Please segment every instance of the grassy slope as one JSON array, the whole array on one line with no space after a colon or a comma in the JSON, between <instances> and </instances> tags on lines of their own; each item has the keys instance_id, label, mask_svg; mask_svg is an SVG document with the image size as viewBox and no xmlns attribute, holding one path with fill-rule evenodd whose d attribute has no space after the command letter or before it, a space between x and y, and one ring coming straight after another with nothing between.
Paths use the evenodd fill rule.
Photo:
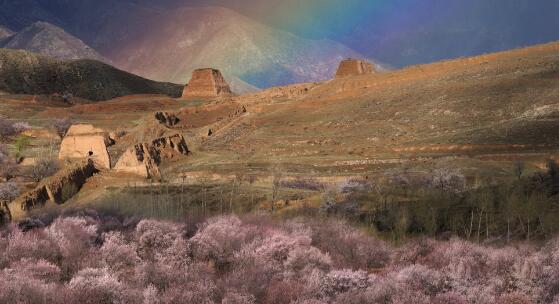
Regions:
<instances>
[{"instance_id":1,"label":"grassy slope","mask_svg":"<svg viewBox=\"0 0 559 304\"><path fill-rule=\"evenodd\" d=\"M69 92L78 97L94 101L107 100L112 98L134 94L165 94L175 97L180 96L182 87L174 84L156 82L122 71L100 62L91 60L60 61L38 55L30 52L0 49L0 91L17 94L49 94Z\"/></svg>"},{"instance_id":2,"label":"grassy slope","mask_svg":"<svg viewBox=\"0 0 559 304\"><path fill-rule=\"evenodd\" d=\"M559 100L559 42L538 47L411 68L378 75L335 80L317 87L305 99L271 103L255 103L248 106L250 114L230 128L219 133L205 145L214 154L216 150L233 151L247 159L267 161L278 159L302 163L324 162L332 166L332 160L363 160L369 158L405 158L431 154L512 153L539 150L556 150L559 141L557 111ZM541 114L532 115L534 111Z\"/></svg>"}]
</instances>

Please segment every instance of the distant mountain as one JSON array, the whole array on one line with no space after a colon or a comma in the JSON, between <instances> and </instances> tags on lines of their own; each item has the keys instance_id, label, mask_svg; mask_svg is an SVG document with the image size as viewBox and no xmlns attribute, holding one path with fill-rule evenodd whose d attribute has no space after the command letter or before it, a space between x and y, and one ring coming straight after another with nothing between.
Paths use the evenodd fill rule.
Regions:
<instances>
[{"instance_id":1,"label":"distant mountain","mask_svg":"<svg viewBox=\"0 0 559 304\"><path fill-rule=\"evenodd\" d=\"M36 22L8 38L4 39L0 41L0 47L12 49L19 49L37 53L63 60L84 59L90 59L108 62L108 60L102 56L82 41L63 30L63 29L46 22Z\"/></svg>"},{"instance_id":2,"label":"distant mountain","mask_svg":"<svg viewBox=\"0 0 559 304\"><path fill-rule=\"evenodd\" d=\"M46 20L60 26L86 43L120 68L151 79L184 83L188 81L193 69L205 67L214 67L220 69L228 80L233 83L232 88L237 92L301 82L321 81L332 77L339 62L346 57L364 57L360 54L334 41L304 39L290 33L275 29L231 10L217 7L186 7L167 5L144 0L124 0L120 1L98 0L17 0L6 0L6 10L0 10L0 23L17 30L31 20Z\"/></svg>"},{"instance_id":3,"label":"distant mountain","mask_svg":"<svg viewBox=\"0 0 559 304\"><path fill-rule=\"evenodd\" d=\"M213 7L203 8L181 8L170 11L161 18L153 18L148 25L142 27L142 34L129 39L126 44L118 45L117 41L106 55L120 68L156 80L184 83L189 80L191 71L197 68L213 67L221 70L227 78L237 78L253 86L261 88L299 82L321 81L332 77L340 61L348 57L362 57L358 53L340 44L330 41L319 41L303 39L286 32L271 28L228 9Z\"/></svg>"},{"instance_id":4,"label":"distant mountain","mask_svg":"<svg viewBox=\"0 0 559 304\"><path fill-rule=\"evenodd\" d=\"M94 101L106 100L122 96L134 94L164 94L174 97L180 96L184 86L168 83L161 83L149 80L117 69L101 62L87 59L66 61L59 60L29 52L20 50L0 49L0 91L16 94L31 94L44 95L69 93L74 96Z\"/></svg>"},{"instance_id":5,"label":"distant mountain","mask_svg":"<svg viewBox=\"0 0 559 304\"><path fill-rule=\"evenodd\" d=\"M7 28L2 26L0 26L0 42L1 44L1 40L11 36L15 33L14 32Z\"/></svg>"}]
</instances>

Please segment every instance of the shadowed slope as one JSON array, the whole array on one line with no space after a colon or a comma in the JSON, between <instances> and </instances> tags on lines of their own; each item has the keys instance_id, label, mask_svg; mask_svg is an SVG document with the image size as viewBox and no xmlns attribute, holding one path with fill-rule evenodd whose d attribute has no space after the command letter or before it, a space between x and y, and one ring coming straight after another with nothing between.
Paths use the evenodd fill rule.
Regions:
<instances>
[{"instance_id":1,"label":"shadowed slope","mask_svg":"<svg viewBox=\"0 0 559 304\"><path fill-rule=\"evenodd\" d=\"M91 60L61 61L29 52L4 49L0 49L0 91L17 94L60 94L69 93L75 96L95 101L111 99L116 97L134 94L166 94L172 96L180 96L182 86L168 83L159 83L122 71L100 62Z\"/></svg>"}]
</instances>

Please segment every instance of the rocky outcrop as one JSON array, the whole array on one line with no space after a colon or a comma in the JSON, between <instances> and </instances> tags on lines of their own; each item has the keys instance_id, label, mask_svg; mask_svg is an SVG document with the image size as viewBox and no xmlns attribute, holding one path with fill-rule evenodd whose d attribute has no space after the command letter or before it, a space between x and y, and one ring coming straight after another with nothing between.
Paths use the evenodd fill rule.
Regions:
<instances>
[{"instance_id":1,"label":"rocky outcrop","mask_svg":"<svg viewBox=\"0 0 559 304\"><path fill-rule=\"evenodd\" d=\"M91 159L69 167L60 171L55 175L43 181L34 189L24 194L10 203L10 210L18 210L29 211L36 208L44 206L49 201L58 204L62 204L79 192L79 191L85 183L96 171L94 162Z\"/></svg>"},{"instance_id":2,"label":"rocky outcrop","mask_svg":"<svg viewBox=\"0 0 559 304\"><path fill-rule=\"evenodd\" d=\"M162 124L168 127L170 127L174 126L180 122L180 120L175 114L171 114L166 112L158 112L155 114L155 118Z\"/></svg>"},{"instance_id":3,"label":"rocky outcrop","mask_svg":"<svg viewBox=\"0 0 559 304\"><path fill-rule=\"evenodd\" d=\"M62 141L59 156L59 160L68 160L72 161L76 160L81 161L85 159L92 159L98 168L110 169L111 167L110 157L106 147L109 146L114 142L104 130L93 127L92 125L81 124L79 125L73 125L69 130L67 134Z\"/></svg>"},{"instance_id":4,"label":"rocky outcrop","mask_svg":"<svg viewBox=\"0 0 559 304\"><path fill-rule=\"evenodd\" d=\"M183 92L183 97L215 97L231 95L232 91L219 70L209 68L205 69L200 69L193 71L191 79Z\"/></svg>"},{"instance_id":5,"label":"rocky outcrop","mask_svg":"<svg viewBox=\"0 0 559 304\"><path fill-rule=\"evenodd\" d=\"M188 148L184 138L178 134L173 136L160 138L154 140L150 143L140 143L126 150L117 163L115 167L116 171L134 174L142 176L146 178L161 178L159 166L163 161L172 159L189 154Z\"/></svg>"},{"instance_id":6,"label":"rocky outcrop","mask_svg":"<svg viewBox=\"0 0 559 304\"><path fill-rule=\"evenodd\" d=\"M367 74L371 74L375 73L375 69L374 65L368 62L362 60L352 59L346 59L341 62L334 78L341 78L351 76L355 76Z\"/></svg>"}]
</instances>

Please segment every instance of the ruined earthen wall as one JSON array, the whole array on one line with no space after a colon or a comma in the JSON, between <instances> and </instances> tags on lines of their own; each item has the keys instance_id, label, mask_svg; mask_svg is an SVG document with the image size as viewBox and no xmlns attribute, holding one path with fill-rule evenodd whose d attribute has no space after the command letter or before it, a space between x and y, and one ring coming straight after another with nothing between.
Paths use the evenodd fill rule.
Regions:
<instances>
[{"instance_id":1,"label":"ruined earthen wall","mask_svg":"<svg viewBox=\"0 0 559 304\"><path fill-rule=\"evenodd\" d=\"M160 178L159 166L162 161L169 160L182 155L188 155L189 151L183 136L177 134L173 136L155 139L150 143L140 143L126 150L117 163L114 169L120 172L130 173L142 176L146 178Z\"/></svg>"},{"instance_id":2,"label":"ruined earthen wall","mask_svg":"<svg viewBox=\"0 0 559 304\"><path fill-rule=\"evenodd\" d=\"M49 196L50 200L57 204L62 204L79 192L79 191L86 182L89 177L93 176L95 169L94 163L91 161L85 162L87 163L72 167L59 173L52 179L46 182L45 187Z\"/></svg>"},{"instance_id":3,"label":"ruined earthen wall","mask_svg":"<svg viewBox=\"0 0 559 304\"><path fill-rule=\"evenodd\" d=\"M47 191L44 185L41 185L36 188L22 195L18 198L10 203L10 209L14 210L18 208L25 211L28 211L35 208L44 206L49 199Z\"/></svg>"},{"instance_id":4,"label":"ruined earthen wall","mask_svg":"<svg viewBox=\"0 0 559 304\"><path fill-rule=\"evenodd\" d=\"M147 144L138 144L125 151L118 161L115 167L116 171L138 175L147 178L156 178L160 177L157 161L153 158L157 156L154 150L149 148Z\"/></svg>"},{"instance_id":5,"label":"ruined earthen wall","mask_svg":"<svg viewBox=\"0 0 559 304\"><path fill-rule=\"evenodd\" d=\"M10 209L15 211L17 207L25 212L45 205L49 200L58 204L62 204L73 196L78 193L89 177L93 176L95 172L95 166L92 160L89 160L60 171L55 175L47 179L41 183L34 189L22 195L10 204Z\"/></svg>"}]
</instances>

